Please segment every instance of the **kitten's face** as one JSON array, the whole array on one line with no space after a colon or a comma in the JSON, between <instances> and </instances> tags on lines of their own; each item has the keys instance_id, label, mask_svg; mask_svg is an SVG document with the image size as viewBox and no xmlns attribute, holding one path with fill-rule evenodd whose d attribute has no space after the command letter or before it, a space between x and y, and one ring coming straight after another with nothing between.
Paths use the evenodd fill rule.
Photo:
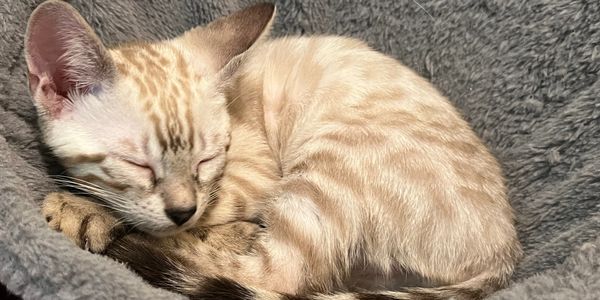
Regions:
<instances>
[{"instance_id":1,"label":"kitten's face","mask_svg":"<svg viewBox=\"0 0 600 300\"><path fill-rule=\"evenodd\" d=\"M220 91L233 71L240 56L250 45L264 34L271 21L274 11L271 5L255 6L191 31L176 39L154 44L136 44L110 50L106 49L81 17L64 2L50 1L43 4L33 13L28 27L26 47L30 86L43 127L46 142L61 160L73 177L72 182L102 199L128 222L144 231L159 235L174 233L194 225L204 211L215 185L225 166L226 149L229 142L229 119L225 97ZM256 23L256 28L249 28L248 19Z\"/></svg>"},{"instance_id":2,"label":"kitten's face","mask_svg":"<svg viewBox=\"0 0 600 300\"><path fill-rule=\"evenodd\" d=\"M188 55L171 42L158 45L137 46L109 51L116 65L116 79L110 87L103 87L82 95L70 95L71 103L62 109L60 116L46 123L46 141L68 169L70 174L108 191L100 195L127 219L143 230L158 232L170 232L179 226L186 227L198 220L208 202L210 189L223 169L225 161L225 149L228 144L229 117L226 111L225 98L216 88L216 77L192 67Z\"/></svg>"}]
</instances>

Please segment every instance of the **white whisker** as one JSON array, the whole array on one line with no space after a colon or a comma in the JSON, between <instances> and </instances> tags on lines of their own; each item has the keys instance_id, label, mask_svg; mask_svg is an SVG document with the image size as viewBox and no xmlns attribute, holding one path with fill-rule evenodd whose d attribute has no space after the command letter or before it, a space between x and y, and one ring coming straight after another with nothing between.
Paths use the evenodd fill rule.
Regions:
<instances>
[{"instance_id":1,"label":"white whisker","mask_svg":"<svg viewBox=\"0 0 600 300\"><path fill-rule=\"evenodd\" d=\"M420 3L415 0L412 0L415 4L419 6L427 15L429 15L430 18L435 19Z\"/></svg>"},{"instance_id":2,"label":"white whisker","mask_svg":"<svg viewBox=\"0 0 600 300\"><path fill-rule=\"evenodd\" d=\"M230 108L228 107L230 106L239 99L240 99L242 95L238 95L238 96L229 102L226 106L226 108Z\"/></svg>"}]
</instances>

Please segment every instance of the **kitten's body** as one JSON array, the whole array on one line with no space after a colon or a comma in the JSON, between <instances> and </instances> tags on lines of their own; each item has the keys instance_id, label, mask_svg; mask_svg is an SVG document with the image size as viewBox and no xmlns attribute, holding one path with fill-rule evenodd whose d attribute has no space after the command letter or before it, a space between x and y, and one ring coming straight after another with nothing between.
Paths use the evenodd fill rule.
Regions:
<instances>
[{"instance_id":1,"label":"kitten's body","mask_svg":"<svg viewBox=\"0 0 600 300\"><path fill-rule=\"evenodd\" d=\"M184 38L157 44L141 44L110 50L117 78L111 86L113 98L105 102L122 101L124 93L133 104L125 116L141 115L137 120L143 124L138 142L127 139L109 152L132 144L128 151L154 153L162 159L156 177L165 178L151 189L162 188L165 204L179 206L196 190L196 196L216 192L216 201L197 204L204 213L195 215L199 226L217 225L207 230L195 230L162 239L134 233L119 240L107 248L108 254L128 263L150 281L200 298L225 296L242 298L252 293L258 297L279 297L269 291L298 295L360 289L400 288L412 284L397 279L413 277L421 281L417 286L446 286L432 289L413 289L366 296L397 298L440 297L460 296L478 298L505 284L521 254L501 173L495 160L453 108L430 84L392 59L355 40L336 37L287 38L260 42L221 68L210 65L223 54L210 48L195 50L200 41L210 42L216 31L201 31L188 33ZM229 147L223 172L215 161L210 175L197 174L200 188L189 188L184 171L194 160L180 153L216 152L227 143ZM97 183L103 187L114 179L120 184L145 185L144 179L130 179L110 162L97 163L106 170ZM47 134L59 157L73 157L74 147L58 146L51 130ZM95 170L92 162L77 162L71 172L80 177ZM53 208L64 203L53 197L45 209L51 215L66 214ZM244 222L259 219L267 226L263 231ZM137 201L155 213L157 204ZM82 240L81 231L73 231L72 238ZM147 222L140 228L152 232ZM235 24L235 18L219 22ZM99 151L84 152L86 158ZM123 186L125 196L132 188ZM209 190L216 182L220 189ZM93 96L102 99L102 92Z\"/></svg>"},{"instance_id":2,"label":"kitten's body","mask_svg":"<svg viewBox=\"0 0 600 300\"><path fill-rule=\"evenodd\" d=\"M289 257L303 257L304 261L282 278L281 272L266 280L268 289L281 289L283 282L300 282L301 288L331 290L335 284L354 280L351 270L363 268L381 276L374 283L382 285L382 276L397 279L399 273L418 274L437 285L471 280L464 288L472 288L487 280L502 286L510 274L519 250L512 224L512 212L507 202L499 166L450 104L424 80L392 59L370 49L360 41L336 37L280 38L258 46L247 54L247 61L240 69L229 99L238 99L230 105L233 133L229 155L243 157L245 151L235 151L238 142L245 143L245 134L236 134L236 127L266 128L258 143L268 143L281 171L282 179L273 186L275 195L269 204L266 218L270 235L295 249L279 258L271 257L275 269L289 267ZM246 210L246 218L262 212ZM257 154L251 153L245 160L252 161ZM284 292L298 292L294 287ZM304 282L304 275L313 281Z\"/></svg>"}]
</instances>

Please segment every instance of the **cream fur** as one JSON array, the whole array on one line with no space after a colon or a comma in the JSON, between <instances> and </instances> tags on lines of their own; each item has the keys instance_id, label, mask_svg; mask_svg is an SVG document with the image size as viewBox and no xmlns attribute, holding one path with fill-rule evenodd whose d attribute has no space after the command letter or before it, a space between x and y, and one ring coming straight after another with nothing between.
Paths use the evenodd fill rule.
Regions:
<instances>
[{"instance_id":1,"label":"cream fur","mask_svg":"<svg viewBox=\"0 0 600 300\"><path fill-rule=\"evenodd\" d=\"M201 286L204 276L225 277L252 287L256 293L272 298L270 291L293 294L315 293L377 285L395 289L406 285L397 278L420 277L422 286L443 286L430 289L410 289L405 293L387 293L391 298L422 294L442 297L465 293L478 298L506 284L521 253L499 164L447 100L433 86L397 61L373 50L361 41L340 37L290 37L266 40L274 12L272 6L255 6L191 31L176 39L152 44L127 45L108 51L116 76L105 80L104 89L72 96L72 106L47 121L46 140L58 156L75 163L69 166L73 176L95 175L99 182L87 188L106 199L109 205L140 229L156 235L181 234L150 243L155 250L186 259L191 265L176 265L180 280L174 288L186 293L196 292L192 287ZM169 206L187 207L194 203L199 209L186 224L177 228L164 213ZM194 226L219 228L209 242L181 232ZM267 231L258 233L234 222L258 219L266 223ZM40 108L48 101L43 80L32 92ZM245 49L239 37L252 37L253 47ZM115 190L113 180L126 184L122 191ZM78 64L76 55L70 55L69 66ZM124 259L120 248L114 256ZM111 134L97 134L107 128Z\"/></svg>"}]
</instances>

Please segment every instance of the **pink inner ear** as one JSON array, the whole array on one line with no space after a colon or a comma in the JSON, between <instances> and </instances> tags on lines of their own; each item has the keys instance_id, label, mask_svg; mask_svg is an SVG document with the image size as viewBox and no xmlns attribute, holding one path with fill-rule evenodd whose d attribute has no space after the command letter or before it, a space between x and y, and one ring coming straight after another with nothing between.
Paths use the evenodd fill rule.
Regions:
<instances>
[{"instance_id":1,"label":"pink inner ear","mask_svg":"<svg viewBox=\"0 0 600 300\"><path fill-rule=\"evenodd\" d=\"M63 96L57 92L57 88L55 84L51 82L49 77L45 76L39 80L39 91L37 96L43 99L44 103L44 107L48 114L53 118L58 118L63 111L68 100L65 96Z\"/></svg>"},{"instance_id":2,"label":"pink inner ear","mask_svg":"<svg viewBox=\"0 0 600 300\"><path fill-rule=\"evenodd\" d=\"M38 105L52 115L60 113L68 102L69 95L73 93L83 94L88 93L104 81L112 79L113 69L110 57L102 44L80 15L67 3L60 1L50 1L41 4L34 12L30 18L25 45L27 53L26 57L29 70L30 89Z\"/></svg>"},{"instance_id":3,"label":"pink inner ear","mask_svg":"<svg viewBox=\"0 0 600 300\"><path fill-rule=\"evenodd\" d=\"M51 84L44 88L54 89L55 93L66 98L69 91L75 88L75 78L69 78L65 57L68 53L67 43L69 38L76 38L76 33L70 28L75 29L78 24L69 21L69 16L58 21L57 18L64 17L64 13L62 14L58 13L54 15L39 13L36 17L30 24L30 29L27 42L29 71L32 76L30 76L30 87L34 93L39 84L42 83L42 78L46 77L48 81L46 82Z\"/></svg>"}]
</instances>

